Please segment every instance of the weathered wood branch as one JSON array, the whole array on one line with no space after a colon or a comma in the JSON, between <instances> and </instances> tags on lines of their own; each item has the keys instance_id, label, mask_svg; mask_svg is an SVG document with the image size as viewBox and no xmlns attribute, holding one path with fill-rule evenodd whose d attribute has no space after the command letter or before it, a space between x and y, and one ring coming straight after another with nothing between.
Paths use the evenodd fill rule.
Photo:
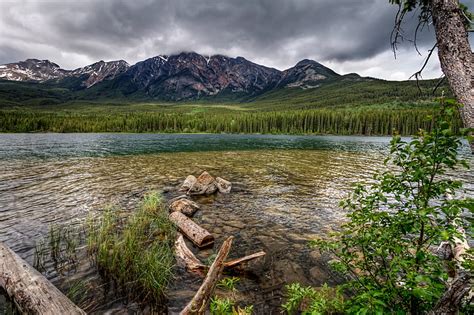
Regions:
<instances>
[{"instance_id":1,"label":"weathered wood branch","mask_svg":"<svg viewBox=\"0 0 474 315\"><path fill-rule=\"evenodd\" d=\"M243 263L256 259L265 255L267 254L263 251L261 251L250 255L249 255L236 259L230 260L232 261L227 261L224 263L224 267L227 268L232 268Z\"/></svg>"},{"instance_id":2,"label":"weathered wood branch","mask_svg":"<svg viewBox=\"0 0 474 315\"><path fill-rule=\"evenodd\" d=\"M231 236L225 240L220 249L213 263L210 267L205 279L193 298L181 312L180 315L197 314L204 314L210 302L210 300L218 281L221 274L224 268L224 262L228 255L231 248L233 237Z\"/></svg>"},{"instance_id":3,"label":"weathered wood branch","mask_svg":"<svg viewBox=\"0 0 474 315\"><path fill-rule=\"evenodd\" d=\"M208 231L201 227L185 215L179 211L175 211L169 215L169 219L176 224L180 231L198 247L204 247L210 245L214 242L214 237Z\"/></svg>"},{"instance_id":4,"label":"weathered wood branch","mask_svg":"<svg viewBox=\"0 0 474 315\"><path fill-rule=\"evenodd\" d=\"M180 234L177 239L175 243L175 253L176 257L182 261L188 270L193 271L202 271L208 267L200 261L192 252L187 246L182 235ZM233 268L247 262L258 258L267 254L263 251L261 251L256 253L249 255L236 259L231 260L224 263L224 268Z\"/></svg>"},{"instance_id":5,"label":"weathered wood branch","mask_svg":"<svg viewBox=\"0 0 474 315\"><path fill-rule=\"evenodd\" d=\"M40 273L27 263L7 246L0 242L0 285L6 292L13 301L21 313L26 314L86 314L63 294Z\"/></svg>"},{"instance_id":6,"label":"weathered wood branch","mask_svg":"<svg viewBox=\"0 0 474 315\"><path fill-rule=\"evenodd\" d=\"M202 263L201 262L191 251L186 245L182 234L179 234L179 235L175 243L175 255L184 262L185 266L190 270L193 271L205 269L207 266Z\"/></svg>"}]
</instances>

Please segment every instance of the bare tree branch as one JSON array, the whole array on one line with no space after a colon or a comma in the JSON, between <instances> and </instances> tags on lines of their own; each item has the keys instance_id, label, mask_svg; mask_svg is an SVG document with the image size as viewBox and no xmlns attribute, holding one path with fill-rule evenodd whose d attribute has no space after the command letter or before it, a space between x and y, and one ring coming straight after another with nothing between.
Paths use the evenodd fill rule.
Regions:
<instances>
[{"instance_id":1,"label":"bare tree branch","mask_svg":"<svg viewBox=\"0 0 474 315\"><path fill-rule=\"evenodd\" d=\"M436 85L432 91L432 95L434 95L436 91L439 87L444 82L446 78L445 75L442 75L438 81Z\"/></svg>"},{"instance_id":2,"label":"bare tree branch","mask_svg":"<svg viewBox=\"0 0 474 315\"><path fill-rule=\"evenodd\" d=\"M409 80L414 77L416 79L416 83L418 88L420 92L421 95L423 93L419 84L419 80L422 79L422 73L431 57L438 45L436 42L433 47L429 50L427 57L425 59L423 64L421 68L411 76L410 76Z\"/></svg>"}]
</instances>

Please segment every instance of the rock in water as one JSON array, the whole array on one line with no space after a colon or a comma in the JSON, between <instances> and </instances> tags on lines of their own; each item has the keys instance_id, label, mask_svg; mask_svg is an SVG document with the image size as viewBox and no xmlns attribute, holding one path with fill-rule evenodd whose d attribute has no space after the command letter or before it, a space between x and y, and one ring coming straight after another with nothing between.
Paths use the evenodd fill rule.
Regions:
<instances>
[{"instance_id":1,"label":"rock in water","mask_svg":"<svg viewBox=\"0 0 474 315\"><path fill-rule=\"evenodd\" d=\"M173 211L178 211L184 214L189 217L193 215L196 211L200 209L199 205L196 203L190 200L186 199L179 199L173 202L172 202L170 206L169 207L170 211L175 212Z\"/></svg>"},{"instance_id":2,"label":"rock in water","mask_svg":"<svg viewBox=\"0 0 474 315\"><path fill-rule=\"evenodd\" d=\"M215 182L216 180L216 185L220 193L228 193L231 191L232 183L226 180L219 177L216 177Z\"/></svg>"},{"instance_id":3,"label":"rock in water","mask_svg":"<svg viewBox=\"0 0 474 315\"><path fill-rule=\"evenodd\" d=\"M188 194L193 195L200 195L204 194L207 195L215 193L218 189L217 187L215 178L211 176L208 172L205 171L199 176L193 186L189 189Z\"/></svg>"},{"instance_id":4,"label":"rock in water","mask_svg":"<svg viewBox=\"0 0 474 315\"><path fill-rule=\"evenodd\" d=\"M190 176L187 176L180 189L182 191L187 191L197 182L197 178L194 176L192 175L188 175Z\"/></svg>"}]
</instances>

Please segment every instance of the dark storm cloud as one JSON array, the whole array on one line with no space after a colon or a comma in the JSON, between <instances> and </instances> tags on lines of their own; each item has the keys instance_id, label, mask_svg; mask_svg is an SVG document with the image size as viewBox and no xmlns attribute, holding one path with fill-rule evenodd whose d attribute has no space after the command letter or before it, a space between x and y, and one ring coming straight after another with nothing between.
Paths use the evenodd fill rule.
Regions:
<instances>
[{"instance_id":1,"label":"dark storm cloud","mask_svg":"<svg viewBox=\"0 0 474 315\"><path fill-rule=\"evenodd\" d=\"M177 0L73 0L0 0L0 63L12 62L29 57L50 59L66 67L76 67L101 59L125 59L131 63L160 54L168 54L184 51L195 51L207 54L227 54L233 56L241 55L249 59L282 69L291 66L299 60L305 58L312 58L324 63L329 63L340 71L355 70L351 63L364 69L382 62L381 56L390 52L389 38L397 7L389 5L388 0ZM426 51L434 40L432 31L426 30L419 37L419 46ZM416 17L408 17L405 28L410 37L416 23Z\"/></svg>"}]
</instances>

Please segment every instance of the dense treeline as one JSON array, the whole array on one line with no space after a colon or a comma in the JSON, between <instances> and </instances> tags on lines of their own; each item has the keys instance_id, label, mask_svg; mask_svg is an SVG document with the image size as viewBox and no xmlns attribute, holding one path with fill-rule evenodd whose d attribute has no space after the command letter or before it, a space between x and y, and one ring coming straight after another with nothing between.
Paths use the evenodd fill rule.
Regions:
<instances>
[{"instance_id":1,"label":"dense treeline","mask_svg":"<svg viewBox=\"0 0 474 315\"><path fill-rule=\"evenodd\" d=\"M257 133L292 134L389 135L395 130L404 135L415 134L419 128L431 130L432 122L429 116L434 114L435 108L403 109L390 110L384 109L369 109L327 109L271 112L217 113L167 113L145 112L117 113L110 114L102 113L89 114L85 113L6 110L0 111L0 132L126 132L203 133ZM455 123L459 127L459 120Z\"/></svg>"}]
</instances>

